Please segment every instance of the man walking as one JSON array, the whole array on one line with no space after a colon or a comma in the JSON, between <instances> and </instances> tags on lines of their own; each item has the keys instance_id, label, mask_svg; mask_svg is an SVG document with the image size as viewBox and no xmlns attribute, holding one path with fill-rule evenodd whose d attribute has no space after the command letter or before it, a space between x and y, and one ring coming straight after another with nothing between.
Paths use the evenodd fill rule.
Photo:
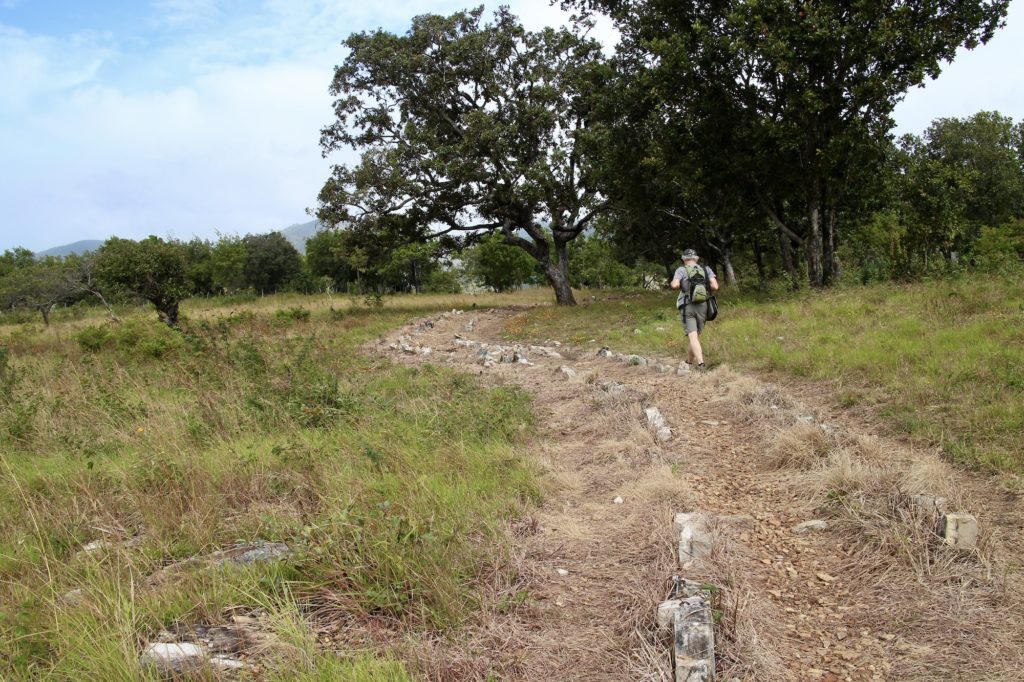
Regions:
<instances>
[{"instance_id":1,"label":"man walking","mask_svg":"<svg viewBox=\"0 0 1024 682\"><path fill-rule=\"evenodd\" d=\"M699 258L694 249L688 249L682 253L683 265L676 270L671 285L672 289L678 289L677 307L680 312L680 317L689 341L687 356L687 363L693 365L701 372L706 369L699 337L706 323L708 305L707 301L711 294L719 289L716 275L710 267L697 265Z\"/></svg>"}]
</instances>

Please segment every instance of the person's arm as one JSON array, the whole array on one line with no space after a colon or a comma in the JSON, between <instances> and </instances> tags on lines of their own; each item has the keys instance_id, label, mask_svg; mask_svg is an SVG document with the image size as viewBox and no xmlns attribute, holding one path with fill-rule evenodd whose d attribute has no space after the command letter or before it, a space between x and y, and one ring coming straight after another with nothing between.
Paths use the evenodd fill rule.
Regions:
<instances>
[{"instance_id":1,"label":"person's arm","mask_svg":"<svg viewBox=\"0 0 1024 682\"><path fill-rule=\"evenodd\" d=\"M712 271L708 266L707 271L711 291L714 292L719 289L719 284L716 276L713 270Z\"/></svg>"},{"instance_id":2,"label":"person's arm","mask_svg":"<svg viewBox=\"0 0 1024 682\"><path fill-rule=\"evenodd\" d=\"M682 272L684 272L682 268L677 268L674 274L674 278L671 282L671 288L674 290L680 289L681 285Z\"/></svg>"}]
</instances>

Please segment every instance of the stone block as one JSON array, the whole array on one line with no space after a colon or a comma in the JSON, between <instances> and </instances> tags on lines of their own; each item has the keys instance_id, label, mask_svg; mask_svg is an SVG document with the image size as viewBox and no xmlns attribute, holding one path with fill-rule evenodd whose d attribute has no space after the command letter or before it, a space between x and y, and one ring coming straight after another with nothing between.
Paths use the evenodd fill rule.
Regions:
<instances>
[{"instance_id":1,"label":"stone block","mask_svg":"<svg viewBox=\"0 0 1024 682\"><path fill-rule=\"evenodd\" d=\"M828 524L825 520L816 519L803 522L792 527L791 530L794 534L805 534L814 531L824 530L828 528Z\"/></svg>"},{"instance_id":2,"label":"stone block","mask_svg":"<svg viewBox=\"0 0 1024 682\"><path fill-rule=\"evenodd\" d=\"M939 533L945 544L962 549L970 549L976 547L978 536L978 521L972 514L960 512L944 514L941 518L939 524Z\"/></svg>"},{"instance_id":3,"label":"stone block","mask_svg":"<svg viewBox=\"0 0 1024 682\"><path fill-rule=\"evenodd\" d=\"M674 519L674 528L680 537L678 554L680 562L685 566L694 560L710 553L713 542L713 536L707 529L707 520L702 514L694 513L678 513Z\"/></svg>"},{"instance_id":4,"label":"stone block","mask_svg":"<svg viewBox=\"0 0 1024 682\"><path fill-rule=\"evenodd\" d=\"M576 371L569 367L564 365L559 368L559 372L566 378L573 378L577 376Z\"/></svg>"},{"instance_id":5,"label":"stone block","mask_svg":"<svg viewBox=\"0 0 1024 682\"><path fill-rule=\"evenodd\" d=\"M680 603L673 616L674 639L673 646L673 664L676 682L712 682L715 678L715 662L713 617L709 601L704 594L680 599Z\"/></svg>"},{"instance_id":6,"label":"stone block","mask_svg":"<svg viewBox=\"0 0 1024 682\"><path fill-rule=\"evenodd\" d=\"M140 657L140 663L142 667L154 670L161 676L170 677L186 675L202 669L206 666L207 658L205 650L200 645L184 642L154 643L147 646Z\"/></svg>"}]
</instances>

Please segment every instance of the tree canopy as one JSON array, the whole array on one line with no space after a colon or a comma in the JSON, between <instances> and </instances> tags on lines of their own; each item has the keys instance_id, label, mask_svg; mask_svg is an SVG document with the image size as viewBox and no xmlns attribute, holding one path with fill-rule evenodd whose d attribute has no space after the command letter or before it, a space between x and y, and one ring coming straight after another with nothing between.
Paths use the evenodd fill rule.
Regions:
<instances>
[{"instance_id":1,"label":"tree canopy","mask_svg":"<svg viewBox=\"0 0 1024 682\"><path fill-rule=\"evenodd\" d=\"M492 23L482 22L483 8L447 16L417 16L403 37L384 31L354 34L344 41L350 55L336 68L331 90L337 120L322 131L321 144L325 155L349 147L362 153L356 166L337 165L319 195L318 219L331 226L347 223L379 230L400 221L411 239L421 240L454 233L500 232L506 242L522 249L537 261L562 304L575 303L569 285L567 244L589 225L601 204L592 177L591 123L592 84L601 77L605 66L598 43L566 28L529 32L505 7L496 12Z\"/></svg>"}]
</instances>

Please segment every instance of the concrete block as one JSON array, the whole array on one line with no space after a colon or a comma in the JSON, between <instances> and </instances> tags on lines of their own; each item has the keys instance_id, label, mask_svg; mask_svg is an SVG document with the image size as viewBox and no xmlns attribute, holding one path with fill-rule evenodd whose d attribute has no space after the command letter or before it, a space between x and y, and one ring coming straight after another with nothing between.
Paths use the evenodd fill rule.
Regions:
<instances>
[{"instance_id":1,"label":"concrete block","mask_svg":"<svg viewBox=\"0 0 1024 682\"><path fill-rule=\"evenodd\" d=\"M715 675L714 635L712 611L708 599L704 594L680 599L680 603L673 616L674 639L673 646L673 664L676 682L713 682Z\"/></svg>"},{"instance_id":2,"label":"concrete block","mask_svg":"<svg viewBox=\"0 0 1024 682\"><path fill-rule=\"evenodd\" d=\"M680 562L685 565L694 560L710 553L713 542L713 536L707 529L707 520L702 514L694 513L678 513L674 519L674 528L680 538L678 555Z\"/></svg>"},{"instance_id":3,"label":"concrete block","mask_svg":"<svg viewBox=\"0 0 1024 682\"><path fill-rule=\"evenodd\" d=\"M969 549L976 547L978 535L978 523L976 518L969 513L957 512L945 514L941 518L939 524L939 533L942 537L945 544L958 548Z\"/></svg>"}]
</instances>

